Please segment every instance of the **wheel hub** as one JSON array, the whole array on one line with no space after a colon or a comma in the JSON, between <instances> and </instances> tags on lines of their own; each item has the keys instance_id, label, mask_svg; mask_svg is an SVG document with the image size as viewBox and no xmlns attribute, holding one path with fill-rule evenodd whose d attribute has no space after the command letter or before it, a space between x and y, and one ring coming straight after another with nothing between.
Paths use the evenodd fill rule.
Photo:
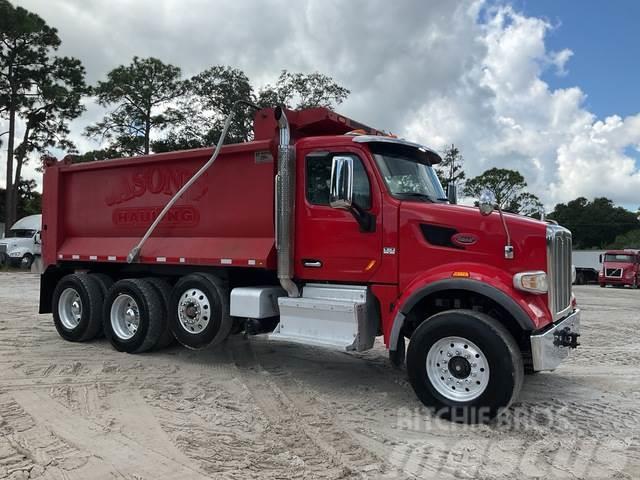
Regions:
<instances>
[{"instance_id":1,"label":"wheel hub","mask_svg":"<svg viewBox=\"0 0 640 480\"><path fill-rule=\"evenodd\" d=\"M73 288L66 288L60 296L58 303L58 314L61 322L64 327L69 330L75 329L80 323L82 316L82 301L78 292Z\"/></svg>"},{"instance_id":2,"label":"wheel hub","mask_svg":"<svg viewBox=\"0 0 640 480\"><path fill-rule=\"evenodd\" d=\"M178 317L180 324L186 332L193 334L201 333L208 325L211 317L210 302L206 294L202 291L198 289L189 289L182 294L178 307Z\"/></svg>"},{"instance_id":3,"label":"wheel hub","mask_svg":"<svg viewBox=\"0 0 640 480\"><path fill-rule=\"evenodd\" d=\"M140 311L137 303L134 298L126 294L120 294L114 301L111 307L110 317L112 329L115 335L122 340L129 340L136 334L140 324Z\"/></svg>"},{"instance_id":4,"label":"wheel hub","mask_svg":"<svg viewBox=\"0 0 640 480\"><path fill-rule=\"evenodd\" d=\"M455 356L450 359L448 363L448 367L449 371L455 378L460 379L466 379L470 375L472 367L468 360L460 356Z\"/></svg>"},{"instance_id":5,"label":"wheel hub","mask_svg":"<svg viewBox=\"0 0 640 480\"><path fill-rule=\"evenodd\" d=\"M426 368L427 377L437 392L448 399L461 402L474 400L480 396L488 386L490 373L488 361L483 351L475 344L469 340L462 337L451 337L442 338L434 343L427 353Z\"/></svg>"}]
</instances>

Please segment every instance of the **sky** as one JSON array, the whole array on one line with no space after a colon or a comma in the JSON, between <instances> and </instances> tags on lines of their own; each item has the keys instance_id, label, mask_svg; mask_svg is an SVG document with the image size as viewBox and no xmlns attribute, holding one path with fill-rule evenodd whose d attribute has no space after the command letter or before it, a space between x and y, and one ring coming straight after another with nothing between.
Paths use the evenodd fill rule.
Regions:
<instances>
[{"instance_id":1,"label":"sky","mask_svg":"<svg viewBox=\"0 0 640 480\"><path fill-rule=\"evenodd\" d=\"M86 68L88 81L94 83L117 65L129 63L133 56L154 56L181 67L186 77L219 63L243 69L256 86L274 81L281 70L326 73L352 92L337 110L351 118L441 150L453 143L463 152L468 177L493 167L517 169L525 176L531 192L537 194L549 209L580 196L605 196L632 210L640 206L640 67L636 26L640 18L640 2L629 0L610 2L554 0L470 0L466 1L420 0L392 2L377 0L297 0L135 0L13 0L18 4L41 15L50 25L56 27L63 42L58 54L80 57ZM72 124L73 138L81 151L100 147L81 135L85 125L100 118L102 111L88 99L86 113ZM26 174L37 179L33 164Z\"/></svg>"}]
</instances>

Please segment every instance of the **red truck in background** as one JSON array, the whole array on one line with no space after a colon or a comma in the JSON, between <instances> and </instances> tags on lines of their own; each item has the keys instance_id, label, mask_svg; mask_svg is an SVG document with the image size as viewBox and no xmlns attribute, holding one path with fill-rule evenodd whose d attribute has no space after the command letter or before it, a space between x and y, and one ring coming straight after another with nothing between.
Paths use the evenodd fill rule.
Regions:
<instances>
[{"instance_id":1,"label":"red truck in background","mask_svg":"<svg viewBox=\"0 0 640 480\"><path fill-rule=\"evenodd\" d=\"M73 165L55 161L45 170L42 243L45 270L41 278L40 313L52 313L58 333L68 341L89 341L102 331L117 350L136 353L164 347L175 338L188 348L214 348L235 331L261 331L271 339L350 351L370 349L381 335L394 365L405 365L418 399L444 417L459 421L475 422L495 416L517 398L526 371L554 370L578 341L580 313L572 293L571 232L559 226L494 210L494 198L481 198L480 209L457 205L447 198L432 167L442 160L436 152L424 146L392 137L323 108L294 111L278 108L257 111L252 142L201 149ZM170 199L175 202L160 222L158 216Z\"/></svg>"},{"instance_id":2,"label":"red truck in background","mask_svg":"<svg viewBox=\"0 0 640 480\"><path fill-rule=\"evenodd\" d=\"M637 289L640 284L640 250L628 249L622 250L609 250L600 256L602 267L599 273L598 279L600 287L606 287L607 285L618 286L629 286L632 288Z\"/></svg>"}]
</instances>

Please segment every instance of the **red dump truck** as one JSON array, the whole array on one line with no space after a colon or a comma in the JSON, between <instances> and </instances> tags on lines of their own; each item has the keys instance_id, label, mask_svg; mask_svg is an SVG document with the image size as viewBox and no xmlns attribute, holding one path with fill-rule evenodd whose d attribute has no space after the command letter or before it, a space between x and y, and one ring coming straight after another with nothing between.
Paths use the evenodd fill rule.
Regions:
<instances>
[{"instance_id":1,"label":"red dump truck","mask_svg":"<svg viewBox=\"0 0 640 480\"><path fill-rule=\"evenodd\" d=\"M492 195L483 195L477 208L455 205L454 195L446 196L432 167L442 160L435 150L387 135L323 108L294 111L277 108L256 111L252 142L208 148L81 164L49 162L44 177L42 245L45 270L41 278L40 313L52 313L58 333L68 341L89 341L102 331L117 350L135 353L161 348L176 339L188 348L215 348L233 332L261 332L271 339L350 351L372 349L375 338L381 335L394 365L406 365L409 379L420 400L446 418L472 422L492 417L511 404L522 386L525 371L553 370L577 343L580 313L572 293L571 233L562 227L494 210Z\"/></svg>"}]
</instances>

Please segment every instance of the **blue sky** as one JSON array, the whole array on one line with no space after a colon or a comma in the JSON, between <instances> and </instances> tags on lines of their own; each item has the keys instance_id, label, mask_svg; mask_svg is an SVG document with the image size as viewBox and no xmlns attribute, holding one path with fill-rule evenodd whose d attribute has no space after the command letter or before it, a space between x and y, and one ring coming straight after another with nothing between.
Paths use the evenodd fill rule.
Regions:
<instances>
[{"instance_id":1,"label":"blue sky","mask_svg":"<svg viewBox=\"0 0 640 480\"><path fill-rule=\"evenodd\" d=\"M546 41L548 50L561 50L568 47L574 53L567 65L567 75L559 76L549 70L542 76L553 88L562 88L578 85L587 95L585 107L600 118L615 114L623 117L637 114L640 110L640 59L638 55L640 16L640 0L614 0L606 1L584 0L516 0L511 4L525 14L547 19L554 27L548 34Z\"/></svg>"}]
</instances>

